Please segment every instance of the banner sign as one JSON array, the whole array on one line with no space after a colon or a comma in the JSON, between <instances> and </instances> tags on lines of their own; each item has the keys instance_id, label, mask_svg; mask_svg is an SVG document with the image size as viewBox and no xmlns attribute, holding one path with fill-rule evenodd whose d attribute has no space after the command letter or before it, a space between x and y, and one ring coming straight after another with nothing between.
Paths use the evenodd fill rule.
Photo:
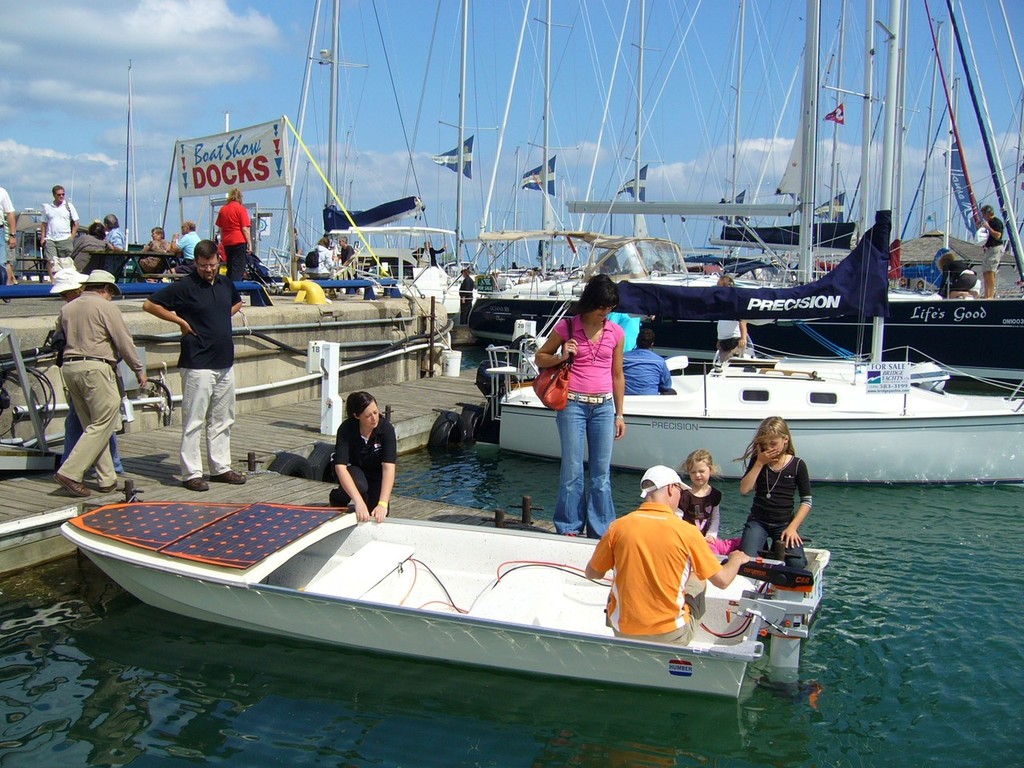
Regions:
<instances>
[{"instance_id":1,"label":"banner sign","mask_svg":"<svg viewBox=\"0 0 1024 768\"><path fill-rule=\"evenodd\" d=\"M850 315L866 317L888 317L888 270L891 211L878 211L874 225L864 236L853 251L831 271L819 280L791 288L686 287L656 283L620 282L618 311L629 314L652 315L665 319L686 320L757 320L806 319Z\"/></svg>"},{"instance_id":2,"label":"banner sign","mask_svg":"<svg viewBox=\"0 0 1024 768\"><path fill-rule=\"evenodd\" d=\"M176 156L179 197L224 195L235 186L242 191L283 186L289 183L286 121L282 118L275 121L206 137L177 141Z\"/></svg>"}]
</instances>

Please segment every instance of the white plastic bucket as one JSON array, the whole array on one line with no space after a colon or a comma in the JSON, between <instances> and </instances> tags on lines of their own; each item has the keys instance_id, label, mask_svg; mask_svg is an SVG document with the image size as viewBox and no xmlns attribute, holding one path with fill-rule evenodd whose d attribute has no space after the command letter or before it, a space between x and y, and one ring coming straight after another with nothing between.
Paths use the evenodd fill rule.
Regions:
<instances>
[{"instance_id":1,"label":"white plastic bucket","mask_svg":"<svg viewBox=\"0 0 1024 768\"><path fill-rule=\"evenodd\" d=\"M443 375L446 377L458 378L460 374L462 353L461 351L453 350L444 350L442 353L442 359Z\"/></svg>"}]
</instances>

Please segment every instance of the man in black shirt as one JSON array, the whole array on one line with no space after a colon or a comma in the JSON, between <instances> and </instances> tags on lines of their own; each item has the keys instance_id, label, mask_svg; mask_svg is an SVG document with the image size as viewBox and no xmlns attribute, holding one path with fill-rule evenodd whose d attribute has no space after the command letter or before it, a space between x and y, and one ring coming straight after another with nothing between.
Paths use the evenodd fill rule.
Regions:
<instances>
[{"instance_id":1,"label":"man in black shirt","mask_svg":"<svg viewBox=\"0 0 1024 768\"><path fill-rule=\"evenodd\" d=\"M247 477L231 469L230 433L235 417L235 388L233 374L234 349L231 317L242 308L242 300L233 282L219 275L220 262L216 244L209 240L202 240L195 247L195 270L152 295L143 305L144 310L163 320L177 324L182 330L181 349L178 364L182 377L183 432L180 461L184 488L194 491L206 491L210 487L203 477L201 444L202 430L206 427L208 461L210 466L210 481L244 485Z\"/></svg>"},{"instance_id":2,"label":"man in black shirt","mask_svg":"<svg viewBox=\"0 0 1024 768\"><path fill-rule=\"evenodd\" d=\"M460 299L460 325L467 325L473 302L473 296L475 288L475 282L470 272L470 268L463 268L462 273L463 279L460 285L459 293Z\"/></svg>"}]
</instances>

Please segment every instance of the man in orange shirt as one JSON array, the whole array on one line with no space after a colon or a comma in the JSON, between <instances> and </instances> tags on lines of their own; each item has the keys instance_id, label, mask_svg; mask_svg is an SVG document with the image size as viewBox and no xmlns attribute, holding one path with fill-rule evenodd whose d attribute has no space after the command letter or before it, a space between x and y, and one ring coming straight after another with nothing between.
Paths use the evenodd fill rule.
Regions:
<instances>
[{"instance_id":1,"label":"man in orange shirt","mask_svg":"<svg viewBox=\"0 0 1024 768\"><path fill-rule=\"evenodd\" d=\"M740 551L732 552L723 565L711 551L697 527L681 519L675 513L684 485L677 472L666 466L658 465L647 470L641 482L641 497L646 500L637 510L613 522L599 543L586 569L586 576L591 579L602 578L613 567L615 572L607 606L607 620L617 636L686 645L692 638L695 630L685 600L685 585L691 573L721 588L727 588L736 576L740 566L752 558Z\"/></svg>"}]
</instances>

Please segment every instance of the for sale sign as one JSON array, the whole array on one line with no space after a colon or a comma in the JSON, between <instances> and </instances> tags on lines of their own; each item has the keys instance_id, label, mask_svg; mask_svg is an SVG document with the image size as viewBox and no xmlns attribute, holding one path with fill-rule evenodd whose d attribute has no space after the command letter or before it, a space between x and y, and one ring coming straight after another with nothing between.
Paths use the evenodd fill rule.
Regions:
<instances>
[{"instance_id":1,"label":"for sale sign","mask_svg":"<svg viewBox=\"0 0 1024 768\"><path fill-rule=\"evenodd\" d=\"M867 364L867 382L866 387L868 393L904 393L910 390L910 364L906 362L880 362Z\"/></svg>"}]
</instances>

